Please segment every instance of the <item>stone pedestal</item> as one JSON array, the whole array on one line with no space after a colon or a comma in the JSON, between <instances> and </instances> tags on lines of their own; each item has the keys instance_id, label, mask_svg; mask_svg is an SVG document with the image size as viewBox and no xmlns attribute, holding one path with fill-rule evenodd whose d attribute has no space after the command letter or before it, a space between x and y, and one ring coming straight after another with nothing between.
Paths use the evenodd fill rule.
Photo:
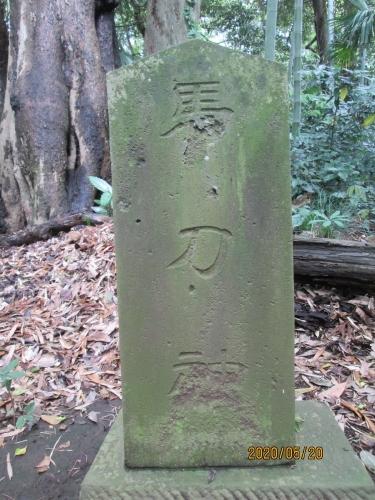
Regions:
<instances>
[{"instance_id":1,"label":"stone pedestal","mask_svg":"<svg viewBox=\"0 0 375 500\"><path fill-rule=\"evenodd\" d=\"M296 441L302 452L303 447L323 447L324 456L322 460L308 460L308 452L304 460L299 460L293 465L266 466L233 468L181 469L132 469L124 467L124 452L122 418L118 418L105 440L83 483L81 491L81 500L126 500L130 499L197 500L201 499L250 500L284 500L288 499L299 500L365 500L375 499L375 489L371 479L337 424L331 411L328 407L313 401L297 402L296 414L303 419L300 429L296 434ZM253 443L243 442L243 453L246 458L248 448Z\"/></svg>"}]
</instances>

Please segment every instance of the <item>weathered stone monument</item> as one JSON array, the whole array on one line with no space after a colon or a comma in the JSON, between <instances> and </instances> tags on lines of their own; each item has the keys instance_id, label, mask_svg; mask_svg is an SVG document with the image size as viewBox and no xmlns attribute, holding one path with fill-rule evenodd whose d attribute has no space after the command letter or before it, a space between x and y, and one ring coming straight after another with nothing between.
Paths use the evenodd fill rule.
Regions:
<instances>
[{"instance_id":1,"label":"weathered stone monument","mask_svg":"<svg viewBox=\"0 0 375 500\"><path fill-rule=\"evenodd\" d=\"M310 402L296 409L303 422L296 442L293 369L293 286L288 127L288 101L286 75L282 66L200 41L191 41L109 75L109 92L118 286L124 402L124 424L116 422L83 484L81 498L229 499L286 498L373 498L372 484L328 410Z\"/></svg>"}]
</instances>

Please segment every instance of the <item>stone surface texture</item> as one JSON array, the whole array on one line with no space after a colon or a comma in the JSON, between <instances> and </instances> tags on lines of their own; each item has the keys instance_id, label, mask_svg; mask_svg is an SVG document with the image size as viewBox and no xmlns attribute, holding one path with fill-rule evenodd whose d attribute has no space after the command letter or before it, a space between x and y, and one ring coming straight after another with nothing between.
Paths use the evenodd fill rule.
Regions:
<instances>
[{"instance_id":1,"label":"stone surface texture","mask_svg":"<svg viewBox=\"0 0 375 500\"><path fill-rule=\"evenodd\" d=\"M294 465L281 465L276 467L232 468L172 470L150 469L139 470L124 468L123 429L121 417L115 422L82 485L81 500L126 500L130 499L179 500L288 500L375 500L375 488L363 465L355 454L336 422L333 414L329 408L313 401L297 402L297 415L303 419L300 430L297 434L297 446L322 446L324 450L324 457L322 461L300 460ZM247 456L247 449L251 442L246 440L243 444L243 455Z\"/></svg>"},{"instance_id":2,"label":"stone surface texture","mask_svg":"<svg viewBox=\"0 0 375 500\"><path fill-rule=\"evenodd\" d=\"M112 73L108 77L120 325L125 406L125 453L127 466L136 467L249 466L243 451L246 444L285 446L294 444L293 328L293 299L287 79L282 66L205 42L194 40Z\"/></svg>"}]
</instances>

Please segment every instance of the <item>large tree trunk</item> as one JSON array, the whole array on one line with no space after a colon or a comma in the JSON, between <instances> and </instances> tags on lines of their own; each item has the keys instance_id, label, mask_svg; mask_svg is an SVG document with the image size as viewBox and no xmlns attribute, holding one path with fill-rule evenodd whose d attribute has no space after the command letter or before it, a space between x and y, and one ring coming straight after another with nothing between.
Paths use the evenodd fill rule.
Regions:
<instances>
[{"instance_id":1,"label":"large tree trunk","mask_svg":"<svg viewBox=\"0 0 375 500\"><path fill-rule=\"evenodd\" d=\"M201 0L172 0L168 1L162 0L149 0L147 17L145 31L145 54L151 54L186 41L191 23L199 21L200 13Z\"/></svg>"},{"instance_id":2,"label":"large tree trunk","mask_svg":"<svg viewBox=\"0 0 375 500\"><path fill-rule=\"evenodd\" d=\"M319 54L321 64L326 64L328 61L328 33L327 12L325 0L312 0L312 2L314 13L314 20L316 35L317 42Z\"/></svg>"},{"instance_id":3,"label":"large tree trunk","mask_svg":"<svg viewBox=\"0 0 375 500\"><path fill-rule=\"evenodd\" d=\"M6 82L7 75L8 53L8 29L6 23L5 0L0 0L0 118L2 113L5 94Z\"/></svg>"},{"instance_id":4,"label":"large tree trunk","mask_svg":"<svg viewBox=\"0 0 375 500\"><path fill-rule=\"evenodd\" d=\"M87 179L88 175L99 175L105 177L110 175L106 98L105 72L115 67L114 35L108 36L110 16L113 30L113 10L117 4L117 0L83 0L76 2L41 0L34 2L12 0L10 15L10 37L7 85L0 131L0 213L3 217L6 229L12 231L22 228L27 224L41 223L59 215L88 208L92 204L93 191Z\"/></svg>"}]
</instances>

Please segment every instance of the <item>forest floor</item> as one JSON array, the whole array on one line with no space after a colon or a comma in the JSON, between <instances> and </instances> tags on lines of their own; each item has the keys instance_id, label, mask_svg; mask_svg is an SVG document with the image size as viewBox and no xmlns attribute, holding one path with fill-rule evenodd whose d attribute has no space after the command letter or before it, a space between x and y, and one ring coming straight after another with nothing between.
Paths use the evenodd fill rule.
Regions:
<instances>
[{"instance_id":1,"label":"forest floor","mask_svg":"<svg viewBox=\"0 0 375 500\"><path fill-rule=\"evenodd\" d=\"M98 227L81 226L50 240L16 248L0 249L0 370L16 357L25 376L13 380L13 398L4 387L0 386L0 499L31 500L78 499L79 486L121 404L121 390L119 364L117 306L112 223ZM374 296L354 291L346 291L314 285L297 284L295 291L296 334L295 339L295 373L296 399L317 399L329 405L334 412L338 423L369 470L375 474L375 303ZM35 402L35 408L24 430L15 428L12 412L15 407L17 417L25 413L26 405Z\"/></svg>"}]
</instances>

